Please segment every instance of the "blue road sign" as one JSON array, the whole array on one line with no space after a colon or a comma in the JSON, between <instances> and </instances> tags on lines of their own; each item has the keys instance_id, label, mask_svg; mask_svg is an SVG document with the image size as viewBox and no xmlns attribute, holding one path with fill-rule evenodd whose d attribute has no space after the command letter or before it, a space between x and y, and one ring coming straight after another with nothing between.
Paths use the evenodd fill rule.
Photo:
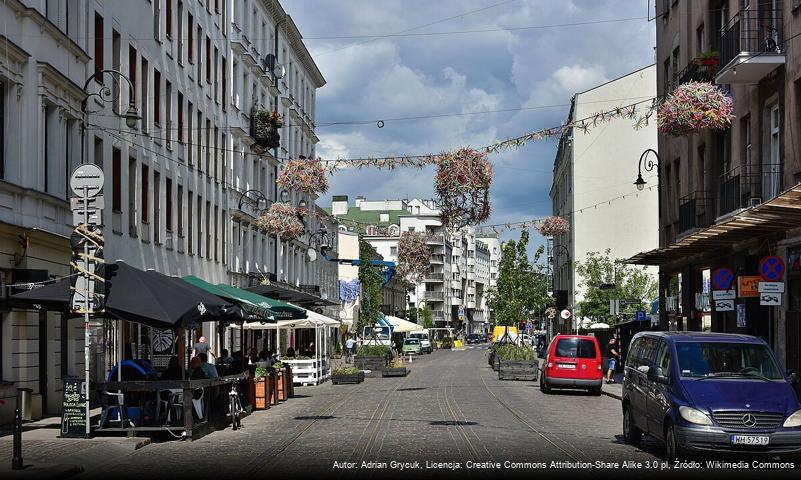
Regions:
<instances>
[{"instance_id":1,"label":"blue road sign","mask_svg":"<svg viewBox=\"0 0 801 480\"><path fill-rule=\"evenodd\" d=\"M647 317L646 316L646 312L642 310L637 310L636 315L636 320L639 321L645 321Z\"/></svg>"}]
</instances>

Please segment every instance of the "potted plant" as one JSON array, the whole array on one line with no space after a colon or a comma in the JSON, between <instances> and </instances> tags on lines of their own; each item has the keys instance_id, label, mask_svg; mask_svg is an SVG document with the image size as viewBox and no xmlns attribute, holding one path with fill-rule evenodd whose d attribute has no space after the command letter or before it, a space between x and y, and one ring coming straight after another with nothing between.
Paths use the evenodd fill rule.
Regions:
<instances>
[{"instance_id":1,"label":"potted plant","mask_svg":"<svg viewBox=\"0 0 801 480\"><path fill-rule=\"evenodd\" d=\"M283 189L299 191L311 195L318 195L327 192L329 187L327 176L327 170L320 159L303 159L289 161L279 175L276 183Z\"/></svg>"},{"instance_id":2,"label":"potted plant","mask_svg":"<svg viewBox=\"0 0 801 480\"><path fill-rule=\"evenodd\" d=\"M718 50L711 51L707 51L703 52L696 57L695 60L696 65L701 66L718 66L720 61L719 59L720 55Z\"/></svg>"},{"instance_id":3,"label":"potted plant","mask_svg":"<svg viewBox=\"0 0 801 480\"><path fill-rule=\"evenodd\" d=\"M497 359L498 380L537 380L538 376L538 362L532 349L522 345L518 345L511 343L507 343L496 348L494 353Z\"/></svg>"},{"instance_id":4,"label":"potted plant","mask_svg":"<svg viewBox=\"0 0 801 480\"><path fill-rule=\"evenodd\" d=\"M358 349L354 358L354 363L355 367L361 370L367 370L371 372L367 376L377 376L386 365L390 354L389 347L381 345L374 346L368 345L363 345Z\"/></svg>"},{"instance_id":5,"label":"potted plant","mask_svg":"<svg viewBox=\"0 0 801 480\"><path fill-rule=\"evenodd\" d=\"M454 346L454 341L452 337L447 336L442 338L442 342L441 347L443 349L452 349Z\"/></svg>"},{"instance_id":6,"label":"potted plant","mask_svg":"<svg viewBox=\"0 0 801 480\"><path fill-rule=\"evenodd\" d=\"M290 241L298 238L303 234L304 226L300 218L301 211L293 206L286 203L276 202L261 216L255 222L256 227L267 232L269 235L279 235L283 241Z\"/></svg>"},{"instance_id":7,"label":"potted plant","mask_svg":"<svg viewBox=\"0 0 801 480\"><path fill-rule=\"evenodd\" d=\"M261 410L269 408L270 392L271 390L268 379L268 372L266 368L262 367L257 367L254 372L255 396L254 395L255 400L254 405L255 409Z\"/></svg>"},{"instance_id":8,"label":"potted plant","mask_svg":"<svg viewBox=\"0 0 801 480\"><path fill-rule=\"evenodd\" d=\"M396 358L382 370L382 377L405 377L408 373L407 368L403 364L401 358Z\"/></svg>"},{"instance_id":9,"label":"potted plant","mask_svg":"<svg viewBox=\"0 0 801 480\"><path fill-rule=\"evenodd\" d=\"M355 367L340 366L333 371L331 378L332 384L336 385L341 384L356 384L364 381L364 372Z\"/></svg>"},{"instance_id":10,"label":"potted plant","mask_svg":"<svg viewBox=\"0 0 801 480\"><path fill-rule=\"evenodd\" d=\"M280 146L280 137L279 130L283 125L283 117L277 112L271 112L263 108L256 108L251 115L251 134L257 146L264 148L276 148Z\"/></svg>"}]
</instances>

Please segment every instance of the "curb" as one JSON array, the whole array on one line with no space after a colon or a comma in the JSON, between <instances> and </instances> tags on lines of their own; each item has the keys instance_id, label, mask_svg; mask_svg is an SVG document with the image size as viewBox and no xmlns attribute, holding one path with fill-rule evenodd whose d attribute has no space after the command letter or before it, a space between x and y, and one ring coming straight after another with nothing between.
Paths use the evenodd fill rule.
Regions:
<instances>
[{"instance_id":1,"label":"curb","mask_svg":"<svg viewBox=\"0 0 801 480\"><path fill-rule=\"evenodd\" d=\"M618 400L622 400L622 394L613 393L613 392L603 389L602 390L602 394L616 399Z\"/></svg>"}]
</instances>

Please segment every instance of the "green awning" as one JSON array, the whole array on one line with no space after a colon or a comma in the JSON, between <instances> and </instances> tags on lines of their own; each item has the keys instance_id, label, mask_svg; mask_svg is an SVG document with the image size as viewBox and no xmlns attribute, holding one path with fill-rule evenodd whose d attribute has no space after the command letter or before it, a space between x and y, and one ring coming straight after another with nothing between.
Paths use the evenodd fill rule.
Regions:
<instances>
[{"instance_id":1,"label":"green awning","mask_svg":"<svg viewBox=\"0 0 801 480\"><path fill-rule=\"evenodd\" d=\"M218 284L216 287L240 298L245 299L252 303L259 305L272 311L277 320L294 319L303 319L307 317L306 310L287 303L264 296L241 289L222 284Z\"/></svg>"},{"instance_id":2,"label":"green awning","mask_svg":"<svg viewBox=\"0 0 801 480\"><path fill-rule=\"evenodd\" d=\"M249 293L239 289L231 288L230 290L222 288L192 275L181 277L186 282L202 289L214 295L233 302L237 304L250 316L257 320L270 320L275 321L277 314L268 305L254 302L236 293L240 292Z\"/></svg>"}]
</instances>

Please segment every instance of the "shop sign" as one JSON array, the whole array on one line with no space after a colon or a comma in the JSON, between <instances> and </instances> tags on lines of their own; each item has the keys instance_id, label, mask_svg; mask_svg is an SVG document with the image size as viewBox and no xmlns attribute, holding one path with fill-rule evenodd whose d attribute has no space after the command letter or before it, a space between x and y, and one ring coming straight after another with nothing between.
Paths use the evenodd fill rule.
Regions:
<instances>
[{"instance_id":1,"label":"shop sign","mask_svg":"<svg viewBox=\"0 0 801 480\"><path fill-rule=\"evenodd\" d=\"M760 282L758 285L758 291L761 293L784 293L785 289L785 285L784 282Z\"/></svg>"},{"instance_id":2,"label":"shop sign","mask_svg":"<svg viewBox=\"0 0 801 480\"><path fill-rule=\"evenodd\" d=\"M738 276L738 296L741 298L755 298L759 297L758 285L763 279L759 276Z\"/></svg>"}]
</instances>

